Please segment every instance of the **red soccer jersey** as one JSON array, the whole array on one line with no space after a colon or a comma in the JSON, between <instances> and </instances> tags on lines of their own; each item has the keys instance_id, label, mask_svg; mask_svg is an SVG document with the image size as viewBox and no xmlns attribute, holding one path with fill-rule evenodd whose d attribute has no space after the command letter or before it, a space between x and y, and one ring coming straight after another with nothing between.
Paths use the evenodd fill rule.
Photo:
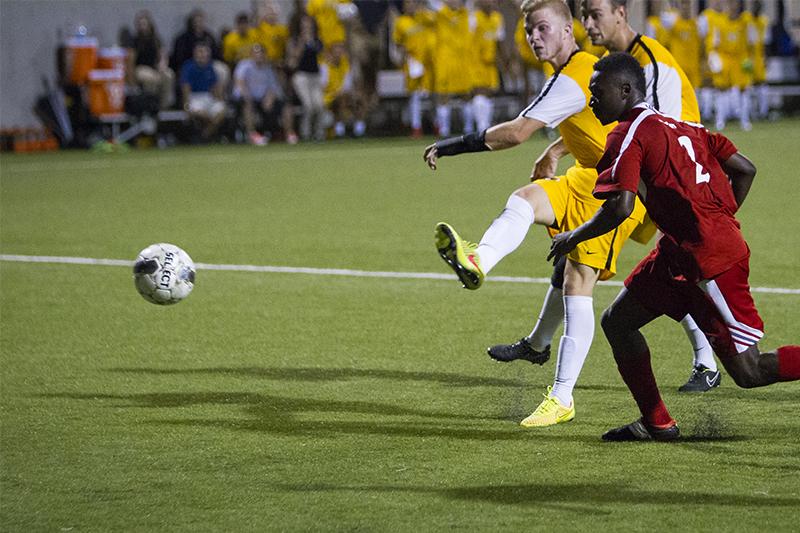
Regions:
<instances>
[{"instance_id":1,"label":"red soccer jersey","mask_svg":"<svg viewBox=\"0 0 800 533\"><path fill-rule=\"evenodd\" d=\"M669 254L676 271L691 280L711 279L747 256L749 251L734 214L738 207L728 177L719 164L738 152L736 147L722 134L712 134L701 126L680 121L665 116L645 103L631 110L608 137L605 152L597 167L599 175L593 195L602 199L612 192L626 190L638 194L652 219L664 234L658 245L661 251Z\"/></svg>"}]
</instances>

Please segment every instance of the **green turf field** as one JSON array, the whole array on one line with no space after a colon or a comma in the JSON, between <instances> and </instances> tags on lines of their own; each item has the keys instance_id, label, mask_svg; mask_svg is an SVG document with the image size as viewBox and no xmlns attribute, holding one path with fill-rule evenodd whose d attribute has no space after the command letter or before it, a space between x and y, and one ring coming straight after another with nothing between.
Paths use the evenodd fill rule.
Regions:
<instances>
[{"instance_id":1,"label":"green turf field","mask_svg":"<svg viewBox=\"0 0 800 533\"><path fill-rule=\"evenodd\" d=\"M544 366L492 363L483 351L488 344L514 340L531 330L546 284L489 282L478 292L463 291L454 279L394 279L278 273L199 270L194 294L177 306L162 308L145 302L134 290L129 267L0 261L0 446L0 531L209 531L330 530L398 531L479 530L796 531L800 498L800 384L781 384L758 390L739 390L726 375L720 388L700 397L676 394L690 372L691 351L679 326L663 318L646 329L665 400L687 436L681 443L610 444L599 441L601 432L638 417L599 329L575 394L577 418L569 424L540 430L523 430L516 423L535 408L553 377L554 360ZM423 142L388 140L291 146L192 148L112 154L73 153L0 157L0 253L133 260L140 249L160 240L181 245L200 263L447 273L431 243L434 223L446 219L468 238L477 239L514 188L526 182L532 162L548 141L540 137L513 151L444 159L435 174L422 163ZM800 122L787 120L729 134L760 170L740 217L752 249L751 286L800 289L797 175ZM755 300L767 325L765 348L799 341L800 294L756 293ZM533 227L523 247L492 271L497 276L548 277L547 240L542 229ZM631 243L619 263L626 274L647 249ZM595 306L598 315L619 289L608 285L596 289Z\"/></svg>"}]
</instances>

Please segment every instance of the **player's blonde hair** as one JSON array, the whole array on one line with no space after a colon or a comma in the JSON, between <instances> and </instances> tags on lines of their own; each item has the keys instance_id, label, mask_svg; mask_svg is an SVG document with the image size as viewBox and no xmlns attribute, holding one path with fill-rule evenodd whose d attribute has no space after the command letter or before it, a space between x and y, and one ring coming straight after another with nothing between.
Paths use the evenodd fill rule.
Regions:
<instances>
[{"instance_id":1,"label":"player's blonde hair","mask_svg":"<svg viewBox=\"0 0 800 533\"><path fill-rule=\"evenodd\" d=\"M538 11L544 8L549 8L553 13L562 18L565 23L570 24L572 23L572 14L565 0L522 0L520 7L523 17L527 17L531 13Z\"/></svg>"}]
</instances>

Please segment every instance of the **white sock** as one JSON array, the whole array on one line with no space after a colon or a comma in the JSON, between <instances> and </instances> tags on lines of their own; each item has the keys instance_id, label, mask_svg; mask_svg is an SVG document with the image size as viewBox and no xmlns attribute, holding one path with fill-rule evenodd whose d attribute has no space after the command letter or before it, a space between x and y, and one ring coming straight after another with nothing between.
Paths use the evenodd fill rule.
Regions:
<instances>
[{"instance_id":1,"label":"white sock","mask_svg":"<svg viewBox=\"0 0 800 533\"><path fill-rule=\"evenodd\" d=\"M741 117L742 106L741 93L740 89L738 87L734 87L728 90L728 117L740 119Z\"/></svg>"},{"instance_id":2,"label":"white sock","mask_svg":"<svg viewBox=\"0 0 800 533\"><path fill-rule=\"evenodd\" d=\"M491 121L493 117L493 101L485 95L476 95L473 99L473 108L475 113L475 117L477 130L481 132L487 129L491 126Z\"/></svg>"},{"instance_id":3,"label":"white sock","mask_svg":"<svg viewBox=\"0 0 800 533\"><path fill-rule=\"evenodd\" d=\"M723 130L725 126L728 116L728 95L726 91L716 91L714 102L715 112L715 125L717 130Z\"/></svg>"},{"instance_id":4,"label":"white sock","mask_svg":"<svg viewBox=\"0 0 800 533\"><path fill-rule=\"evenodd\" d=\"M701 114L704 120L710 119L714 114L714 93L713 89L708 87L704 87L699 90L700 94L700 98Z\"/></svg>"},{"instance_id":5,"label":"white sock","mask_svg":"<svg viewBox=\"0 0 800 533\"><path fill-rule=\"evenodd\" d=\"M410 120L412 129L419 130L422 126L422 121L421 102L422 96L420 91L415 91L411 93L409 100L409 106Z\"/></svg>"},{"instance_id":6,"label":"white sock","mask_svg":"<svg viewBox=\"0 0 800 533\"><path fill-rule=\"evenodd\" d=\"M572 393L592 343L595 324L592 296L564 296L565 313L564 317L565 325L564 334L560 340L554 385L550 394L551 397L556 397L563 406L570 406L573 400Z\"/></svg>"},{"instance_id":7,"label":"white sock","mask_svg":"<svg viewBox=\"0 0 800 533\"><path fill-rule=\"evenodd\" d=\"M552 344L552 340L556 330L563 320L564 316L563 290L550 285L544 300L536 325L530 334L526 339L534 350L541 351L546 347Z\"/></svg>"},{"instance_id":8,"label":"white sock","mask_svg":"<svg viewBox=\"0 0 800 533\"><path fill-rule=\"evenodd\" d=\"M681 323L692 345L694 353L694 357L693 366L703 365L713 371L717 371L717 367L716 362L713 356L713 351L707 339L694 320L688 313L681 321Z\"/></svg>"},{"instance_id":9,"label":"white sock","mask_svg":"<svg viewBox=\"0 0 800 533\"><path fill-rule=\"evenodd\" d=\"M436 107L436 111L437 123L439 131L439 136L444 137L448 137L450 134L450 120L451 110L449 104L441 104Z\"/></svg>"},{"instance_id":10,"label":"white sock","mask_svg":"<svg viewBox=\"0 0 800 533\"><path fill-rule=\"evenodd\" d=\"M523 241L530 226L534 221L534 211L529 202L516 194L511 194L503 211L492 223L483 236L477 249L480 260L481 270L486 274L504 257L515 250Z\"/></svg>"},{"instance_id":11,"label":"white sock","mask_svg":"<svg viewBox=\"0 0 800 533\"><path fill-rule=\"evenodd\" d=\"M751 127L751 112L752 92L750 88L746 88L741 92L740 103L741 101L740 112L740 121L742 128L746 130Z\"/></svg>"},{"instance_id":12,"label":"white sock","mask_svg":"<svg viewBox=\"0 0 800 533\"><path fill-rule=\"evenodd\" d=\"M475 130L475 115L473 106L471 101L464 101L462 104L462 113L464 125L463 132L466 134L473 133Z\"/></svg>"},{"instance_id":13,"label":"white sock","mask_svg":"<svg viewBox=\"0 0 800 533\"><path fill-rule=\"evenodd\" d=\"M766 84L762 84L757 87L758 112L759 118L763 119L768 117L769 113L769 89Z\"/></svg>"}]
</instances>

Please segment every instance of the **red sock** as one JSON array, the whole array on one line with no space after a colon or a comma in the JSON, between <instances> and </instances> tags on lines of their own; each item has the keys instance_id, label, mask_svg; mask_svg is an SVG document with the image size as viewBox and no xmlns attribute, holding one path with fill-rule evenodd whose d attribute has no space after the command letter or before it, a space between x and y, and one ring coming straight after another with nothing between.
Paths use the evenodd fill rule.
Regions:
<instances>
[{"instance_id":1,"label":"red sock","mask_svg":"<svg viewBox=\"0 0 800 533\"><path fill-rule=\"evenodd\" d=\"M643 416L644 422L653 427L662 428L672 426L674 422L661 398L650 363L650 355L649 350L637 355L616 358L619 372L632 394Z\"/></svg>"},{"instance_id":2,"label":"red sock","mask_svg":"<svg viewBox=\"0 0 800 533\"><path fill-rule=\"evenodd\" d=\"M796 345L790 345L781 347L777 349L778 363L778 372L780 381L792 381L800 379L800 346Z\"/></svg>"}]
</instances>

